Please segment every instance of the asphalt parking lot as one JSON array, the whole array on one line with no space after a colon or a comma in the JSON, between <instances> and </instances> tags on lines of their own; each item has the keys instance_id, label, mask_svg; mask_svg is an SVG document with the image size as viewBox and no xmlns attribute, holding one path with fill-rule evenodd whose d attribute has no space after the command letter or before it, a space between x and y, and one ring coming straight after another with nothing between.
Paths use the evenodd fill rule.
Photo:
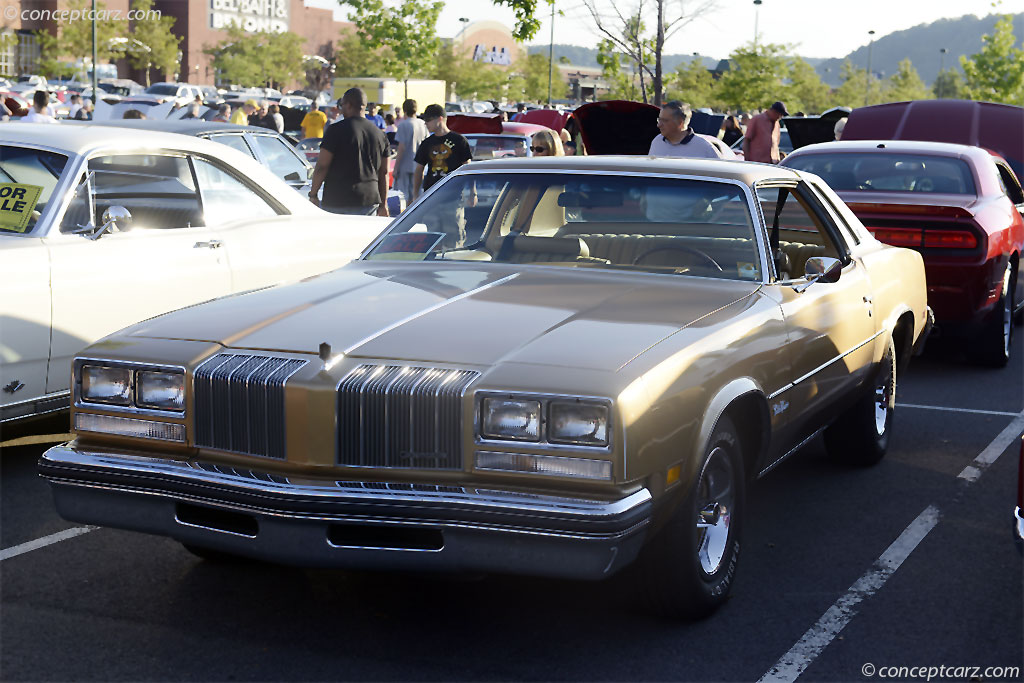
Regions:
<instances>
[{"instance_id":1,"label":"asphalt parking lot","mask_svg":"<svg viewBox=\"0 0 1024 683\"><path fill-rule=\"evenodd\" d=\"M171 540L106 529L88 530L62 520L34 466L45 445L14 446L0 452L0 680L357 680L846 681L926 679L928 667L936 667L930 680L1020 680L1024 664L1023 563L1011 537L1019 436L1024 429L1024 345L1019 334L1010 366L1000 370L979 368L940 348L916 359L900 380L895 429L888 456L875 468L854 470L831 462L816 441L753 486L740 566L730 602L714 616L699 623L676 623L650 617L640 608L627 575L599 584L498 576L460 578L302 570L255 563L220 564L200 561Z\"/></svg>"}]
</instances>

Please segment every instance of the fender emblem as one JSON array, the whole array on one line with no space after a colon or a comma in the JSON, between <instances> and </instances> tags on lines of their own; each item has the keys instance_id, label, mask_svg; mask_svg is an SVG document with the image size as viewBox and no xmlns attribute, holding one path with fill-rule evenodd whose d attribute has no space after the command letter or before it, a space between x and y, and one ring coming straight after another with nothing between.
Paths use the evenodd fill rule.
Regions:
<instances>
[{"instance_id":1,"label":"fender emblem","mask_svg":"<svg viewBox=\"0 0 1024 683\"><path fill-rule=\"evenodd\" d=\"M777 403L772 406L773 415L777 416L789 408L789 402L784 400Z\"/></svg>"},{"instance_id":2,"label":"fender emblem","mask_svg":"<svg viewBox=\"0 0 1024 683\"><path fill-rule=\"evenodd\" d=\"M26 385L18 380L14 380L7 385L2 388L4 392L12 394L22 389Z\"/></svg>"}]
</instances>

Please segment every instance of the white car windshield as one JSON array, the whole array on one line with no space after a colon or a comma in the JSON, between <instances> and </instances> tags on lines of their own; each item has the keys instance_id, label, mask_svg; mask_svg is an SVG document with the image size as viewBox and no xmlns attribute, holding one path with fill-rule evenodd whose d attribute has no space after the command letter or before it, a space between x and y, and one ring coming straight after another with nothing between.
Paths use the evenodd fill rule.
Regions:
<instances>
[{"instance_id":1,"label":"white car windshield","mask_svg":"<svg viewBox=\"0 0 1024 683\"><path fill-rule=\"evenodd\" d=\"M460 260L633 270L757 281L761 280L760 254L746 192L738 185L713 179L693 180L648 176L621 176L561 173L493 173L461 174L444 183L400 219L368 254L367 260Z\"/></svg>"},{"instance_id":2,"label":"white car windshield","mask_svg":"<svg viewBox=\"0 0 1024 683\"><path fill-rule=\"evenodd\" d=\"M4 233L26 234L32 231L48 203L68 160L67 156L43 150L6 145L0 147L0 230Z\"/></svg>"}]
</instances>

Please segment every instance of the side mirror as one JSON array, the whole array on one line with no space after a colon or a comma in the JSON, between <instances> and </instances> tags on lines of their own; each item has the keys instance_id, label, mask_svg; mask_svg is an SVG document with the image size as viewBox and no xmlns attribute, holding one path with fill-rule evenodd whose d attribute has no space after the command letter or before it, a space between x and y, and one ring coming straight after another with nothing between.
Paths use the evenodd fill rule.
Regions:
<instances>
[{"instance_id":1,"label":"side mirror","mask_svg":"<svg viewBox=\"0 0 1024 683\"><path fill-rule=\"evenodd\" d=\"M105 210L102 217L102 225L92 233L86 234L87 239L95 241L108 232L116 232L126 230L130 224L132 219L130 212L124 207L116 205L112 205Z\"/></svg>"},{"instance_id":2,"label":"side mirror","mask_svg":"<svg viewBox=\"0 0 1024 683\"><path fill-rule=\"evenodd\" d=\"M794 286L794 290L798 292L803 292L813 284L818 283L835 283L840 279L842 268L842 262L838 259L827 257L809 257L805 264L805 269L804 282Z\"/></svg>"}]
</instances>

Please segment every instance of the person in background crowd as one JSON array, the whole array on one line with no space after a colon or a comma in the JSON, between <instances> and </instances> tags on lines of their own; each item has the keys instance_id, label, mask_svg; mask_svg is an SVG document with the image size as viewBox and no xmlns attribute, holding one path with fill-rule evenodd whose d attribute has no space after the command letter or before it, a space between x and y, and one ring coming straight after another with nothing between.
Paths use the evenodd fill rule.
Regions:
<instances>
[{"instance_id":1,"label":"person in background crowd","mask_svg":"<svg viewBox=\"0 0 1024 683\"><path fill-rule=\"evenodd\" d=\"M415 159L416 166L413 178L413 201L419 196L420 192L428 189L441 179L463 165L470 162L472 158L471 148L465 137L448 129L446 124L447 116L444 107L438 104L431 104L424 111L423 120L431 135L422 142L416 150Z\"/></svg>"},{"instance_id":2,"label":"person in background crowd","mask_svg":"<svg viewBox=\"0 0 1024 683\"><path fill-rule=\"evenodd\" d=\"M364 117L366 98L364 90L352 87L342 96L342 110L345 118L327 129L321 145L309 195L310 202L334 213L387 216L387 166L389 145L383 132ZM323 200L317 199L322 184Z\"/></svg>"},{"instance_id":3,"label":"person in background crowd","mask_svg":"<svg viewBox=\"0 0 1024 683\"><path fill-rule=\"evenodd\" d=\"M565 156L562 139L551 130L543 130L534 134L531 139L531 150L534 156Z\"/></svg>"},{"instance_id":4,"label":"person in background crowd","mask_svg":"<svg viewBox=\"0 0 1024 683\"><path fill-rule=\"evenodd\" d=\"M565 156L577 156L577 146L574 141L570 140L570 141L563 143L563 147Z\"/></svg>"},{"instance_id":5,"label":"person in background crowd","mask_svg":"<svg viewBox=\"0 0 1024 683\"><path fill-rule=\"evenodd\" d=\"M274 103L269 105L267 120L273 124L273 129L280 133L284 133L284 120L283 116L280 112L280 108L278 104Z\"/></svg>"},{"instance_id":6,"label":"person in background crowd","mask_svg":"<svg viewBox=\"0 0 1024 683\"><path fill-rule=\"evenodd\" d=\"M384 130L386 134L389 133L397 133L397 127L395 122L395 118L390 112L384 116L385 126Z\"/></svg>"},{"instance_id":7,"label":"person in background crowd","mask_svg":"<svg viewBox=\"0 0 1024 683\"><path fill-rule=\"evenodd\" d=\"M300 124L304 138L322 138L324 135L324 129L327 123L327 116L320 110L318 102L315 99L311 104L310 111L305 115Z\"/></svg>"},{"instance_id":8,"label":"person in background crowd","mask_svg":"<svg viewBox=\"0 0 1024 683\"><path fill-rule=\"evenodd\" d=\"M73 117L76 120L88 121L93 119L94 106L91 100L86 99Z\"/></svg>"},{"instance_id":9,"label":"person in background crowd","mask_svg":"<svg viewBox=\"0 0 1024 683\"><path fill-rule=\"evenodd\" d=\"M268 112L268 105L266 101L261 101L258 106L257 110L249 116L248 123L252 126L264 127L268 129L275 130L276 128L274 123Z\"/></svg>"},{"instance_id":10,"label":"person in background crowd","mask_svg":"<svg viewBox=\"0 0 1024 683\"><path fill-rule=\"evenodd\" d=\"M247 125L248 123L249 116L257 110L257 103L251 99L245 102L242 106L234 111L231 116L230 123L238 125Z\"/></svg>"},{"instance_id":11,"label":"person in background crowd","mask_svg":"<svg viewBox=\"0 0 1024 683\"><path fill-rule=\"evenodd\" d=\"M82 106L82 99L80 94L76 93L70 97L70 105L67 118L72 119L76 119L76 115Z\"/></svg>"},{"instance_id":12,"label":"person in background crowd","mask_svg":"<svg viewBox=\"0 0 1024 683\"><path fill-rule=\"evenodd\" d=\"M736 116L727 116L723 123L723 133L722 140L725 145L729 147L738 140L743 137L743 131Z\"/></svg>"},{"instance_id":13,"label":"person in background crowd","mask_svg":"<svg viewBox=\"0 0 1024 683\"><path fill-rule=\"evenodd\" d=\"M847 122L847 116L839 119L836 123L834 127L834 136L837 141L841 140L844 129Z\"/></svg>"},{"instance_id":14,"label":"person in background crowd","mask_svg":"<svg viewBox=\"0 0 1024 683\"><path fill-rule=\"evenodd\" d=\"M563 144L570 141L572 138L568 130L563 128L558 131L558 135L560 139Z\"/></svg>"},{"instance_id":15,"label":"person in background crowd","mask_svg":"<svg viewBox=\"0 0 1024 683\"><path fill-rule=\"evenodd\" d=\"M194 101L188 105L188 112L181 119L197 119L201 118L201 104L195 101Z\"/></svg>"},{"instance_id":16,"label":"person in background crowd","mask_svg":"<svg viewBox=\"0 0 1024 683\"><path fill-rule=\"evenodd\" d=\"M396 125L402 120L403 116L401 109L397 104L393 109L393 114Z\"/></svg>"},{"instance_id":17,"label":"person in background crowd","mask_svg":"<svg viewBox=\"0 0 1024 683\"><path fill-rule=\"evenodd\" d=\"M512 117L512 121L518 121L520 116L526 111L526 106L524 102L519 102L516 106L516 114Z\"/></svg>"},{"instance_id":18,"label":"person in background crowd","mask_svg":"<svg viewBox=\"0 0 1024 683\"><path fill-rule=\"evenodd\" d=\"M413 177L416 170L415 156L420 145L430 134L424 122L416 116L417 110L417 102L412 99L406 99L402 105L405 116L397 125L396 140L398 146L394 172L394 189L402 192L408 203L412 203L414 187Z\"/></svg>"},{"instance_id":19,"label":"person in background crowd","mask_svg":"<svg viewBox=\"0 0 1024 683\"><path fill-rule=\"evenodd\" d=\"M779 144L780 138L780 119L788 114L785 105L780 101L776 101L768 110L751 118L746 130L743 147L745 161L751 161L777 164L780 160Z\"/></svg>"},{"instance_id":20,"label":"person in background crowd","mask_svg":"<svg viewBox=\"0 0 1024 683\"><path fill-rule=\"evenodd\" d=\"M129 109L123 113L122 119L130 120L139 119L145 119L147 118L143 112L137 109Z\"/></svg>"},{"instance_id":21,"label":"person in background crowd","mask_svg":"<svg viewBox=\"0 0 1024 683\"><path fill-rule=\"evenodd\" d=\"M47 92L43 90L36 90L33 95L33 104L32 108L26 116L22 117L21 121L33 123L58 123L57 119L49 113L49 96Z\"/></svg>"},{"instance_id":22,"label":"person in background crowd","mask_svg":"<svg viewBox=\"0 0 1024 683\"><path fill-rule=\"evenodd\" d=\"M386 126L384 118L377 113L377 106L374 102L367 105L367 114L366 119L376 125L380 130L384 130L385 126Z\"/></svg>"},{"instance_id":23,"label":"person in background crowd","mask_svg":"<svg viewBox=\"0 0 1024 683\"><path fill-rule=\"evenodd\" d=\"M231 118L231 108L229 104L225 103L219 106L217 115L212 118L212 121L219 122L230 122Z\"/></svg>"},{"instance_id":24,"label":"person in background crowd","mask_svg":"<svg viewBox=\"0 0 1024 683\"><path fill-rule=\"evenodd\" d=\"M652 141L649 152L650 156L671 157L706 158L718 159L719 155L710 142L699 136L689 127L692 112L688 105L676 101L672 101L663 106L658 116L657 123L660 133Z\"/></svg>"},{"instance_id":25,"label":"person in background crowd","mask_svg":"<svg viewBox=\"0 0 1024 683\"><path fill-rule=\"evenodd\" d=\"M330 125L340 122L345 118L342 109L342 98L339 98L336 103L335 107L332 108L331 112L327 113Z\"/></svg>"}]
</instances>

